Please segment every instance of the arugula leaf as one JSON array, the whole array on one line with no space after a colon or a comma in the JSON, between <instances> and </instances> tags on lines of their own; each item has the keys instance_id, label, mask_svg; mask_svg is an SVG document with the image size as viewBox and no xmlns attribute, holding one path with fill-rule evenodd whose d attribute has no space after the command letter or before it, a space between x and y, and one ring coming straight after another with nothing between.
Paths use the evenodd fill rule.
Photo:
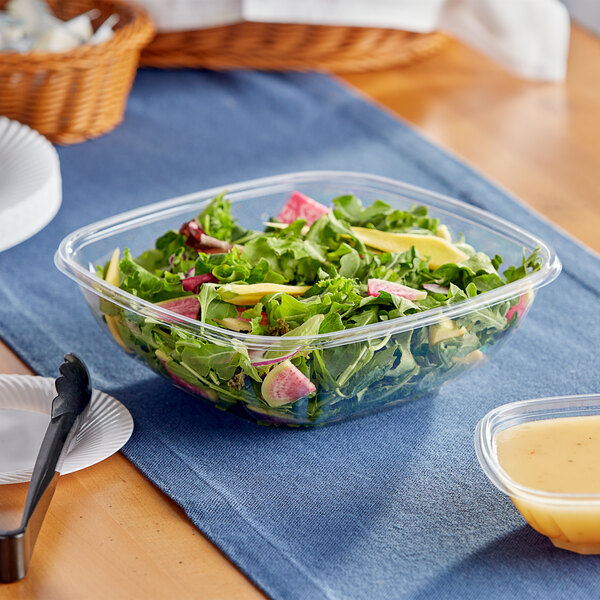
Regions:
<instances>
[{"instance_id":1,"label":"arugula leaf","mask_svg":"<svg viewBox=\"0 0 600 600\"><path fill-rule=\"evenodd\" d=\"M200 313L199 318L200 322L216 325L215 319L234 318L238 316L236 308L231 304L223 302L214 285L212 284L202 284L198 298L200 303Z\"/></svg>"},{"instance_id":2,"label":"arugula leaf","mask_svg":"<svg viewBox=\"0 0 600 600\"><path fill-rule=\"evenodd\" d=\"M238 225L231 215L231 205L229 200L225 196L227 192L224 191L213 199L203 211L199 214L197 218L204 232L208 235L224 241L233 242L244 235L246 231Z\"/></svg>"},{"instance_id":3,"label":"arugula leaf","mask_svg":"<svg viewBox=\"0 0 600 600\"><path fill-rule=\"evenodd\" d=\"M526 276L530 272L538 271L541 267L541 260L539 257L539 248L536 248L528 257L523 250L523 257L521 265L519 267L513 266L508 267L504 272L506 283L510 283Z\"/></svg>"},{"instance_id":4,"label":"arugula leaf","mask_svg":"<svg viewBox=\"0 0 600 600\"><path fill-rule=\"evenodd\" d=\"M328 333L342 330L345 328L339 313L330 312L321 323L319 331L320 334L324 333Z\"/></svg>"},{"instance_id":5,"label":"arugula leaf","mask_svg":"<svg viewBox=\"0 0 600 600\"><path fill-rule=\"evenodd\" d=\"M377 200L369 207L363 208L361 201L354 196L347 195L333 199L334 213L337 217L348 221L352 226L369 227L383 231L404 232L419 230L436 233L440 220L428 216L427 208L423 206L414 206L408 211L397 210L381 200Z\"/></svg>"}]
</instances>

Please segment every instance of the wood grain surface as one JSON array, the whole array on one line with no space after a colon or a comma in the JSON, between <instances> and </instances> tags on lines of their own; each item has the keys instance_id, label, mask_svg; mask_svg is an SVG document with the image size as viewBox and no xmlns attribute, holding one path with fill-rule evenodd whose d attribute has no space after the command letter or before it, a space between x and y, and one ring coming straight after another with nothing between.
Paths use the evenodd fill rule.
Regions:
<instances>
[{"instance_id":1,"label":"wood grain surface","mask_svg":"<svg viewBox=\"0 0 600 600\"><path fill-rule=\"evenodd\" d=\"M424 62L406 68L348 76L346 81L418 127L427 136L457 154L586 244L600 251L600 59L600 39L574 27L567 84L532 83L518 80L464 46L453 42L442 53ZM28 575L22 582L0 586L1 599L54 600L158 598L249 599L265 597L235 566L190 523L180 508L153 486L120 453L91 468L61 478L38 540ZM0 486L0 530L21 510L27 484ZM30 373L28 367L0 342L0 373Z\"/></svg>"},{"instance_id":2,"label":"wood grain surface","mask_svg":"<svg viewBox=\"0 0 600 600\"><path fill-rule=\"evenodd\" d=\"M458 155L487 177L517 196L546 217L595 250L600 251L600 38L574 26L572 33L567 81L563 84L529 82L513 78L493 63L460 44L453 43L436 57L400 71L388 71L347 76L345 80L416 126L428 137Z\"/></svg>"}]
</instances>

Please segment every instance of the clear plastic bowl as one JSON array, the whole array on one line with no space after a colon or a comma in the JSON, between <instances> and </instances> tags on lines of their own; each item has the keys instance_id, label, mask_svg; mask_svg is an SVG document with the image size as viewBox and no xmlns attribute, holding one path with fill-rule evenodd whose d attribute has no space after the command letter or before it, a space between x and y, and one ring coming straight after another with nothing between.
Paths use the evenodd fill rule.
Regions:
<instances>
[{"instance_id":1,"label":"clear plastic bowl","mask_svg":"<svg viewBox=\"0 0 600 600\"><path fill-rule=\"evenodd\" d=\"M565 417L572 417L600 415L600 394L567 396L520 401L501 406L491 411L478 423L475 433L475 448L477 456L483 470L493 484L501 491L510 496L515 505L529 524L540 533L549 537L555 546L582 554L600 554L600 494L574 494L540 491L520 484L513 480L499 464L496 445L496 437L500 431L527 422Z\"/></svg>"},{"instance_id":2,"label":"clear plastic bowl","mask_svg":"<svg viewBox=\"0 0 600 600\"><path fill-rule=\"evenodd\" d=\"M316 425L344 419L436 392L444 382L473 367L517 327L531 305L536 291L557 277L562 266L553 249L531 234L495 216L456 200L387 178L356 173L334 172L306 172L282 175L211 189L143 207L81 228L65 238L56 253L55 262L60 270L79 284L92 312L108 333L105 313L109 313L126 339L149 319L161 325L166 340L175 329L178 336L187 336L190 343L213 344L212 349L223 354L224 360L232 359L242 347L249 351L279 351L282 356L301 350L307 357L307 366L313 365L315 392L291 404L275 407L267 405L260 395L260 387L247 383L243 389L237 390L196 371L192 377L188 365L165 363L164 356L157 356L152 347L138 342L127 344L129 350L154 370L183 388L217 406L262 423L296 425ZM197 215L210 200L226 188L234 216L247 228L262 229L264 221L277 214L293 191L297 190L329 206L334 197L355 193L367 206L379 198L400 209L407 209L414 204L428 205L431 214L447 225L454 240L462 233L473 247L492 256L499 254L504 257L504 266L521 263L524 248L528 253L539 247L542 269L520 280L457 304L389 321L311 337L273 337L234 332L192 320L140 299L107 283L97 276L95 266L106 264L115 248L129 248L134 256L153 246L157 237ZM485 318L489 308L503 303L506 311L518 304L517 314L487 335L481 334L478 349L466 353L463 343L451 361L437 344L428 344L429 330L444 321L454 321L459 328ZM355 365L329 378L318 364L332 365L332 361ZM411 347L411 355L401 349ZM451 339L438 344L451 345Z\"/></svg>"}]
</instances>

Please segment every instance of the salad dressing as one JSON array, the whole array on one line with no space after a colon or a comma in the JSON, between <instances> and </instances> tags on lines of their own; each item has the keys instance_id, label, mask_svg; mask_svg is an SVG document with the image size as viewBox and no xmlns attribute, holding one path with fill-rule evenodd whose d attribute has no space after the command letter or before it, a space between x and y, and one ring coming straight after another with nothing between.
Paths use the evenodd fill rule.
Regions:
<instances>
[{"instance_id":1,"label":"salad dressing","mask_svg":"<svg viewBox=\"0 0 600 600\"><path fill-rule=\"evenodd\" d=\"M556 418L528 422L505 429L496 435L496 453L501 467L514 482L543 494L529 493L515 489L511 496L516 506L531 525L540 532L548 536L556 546L586 554L600 554L600 415L585 416ZM571 494L579 494L580 498L572 498Z\"/></svg>"},{"instance_id":2,"label":"salad dressing","mask_svg":"<svg viewBox=\"0 0 600 600\"><path fill-rule=\"evenodd\" d=\"M557 493L600 494L600 415L592 416L568 417L529 422L506 429L498 434L496 439L498 460L505 472L516 482L533 489Z\"/></svg>"}]
</instances>

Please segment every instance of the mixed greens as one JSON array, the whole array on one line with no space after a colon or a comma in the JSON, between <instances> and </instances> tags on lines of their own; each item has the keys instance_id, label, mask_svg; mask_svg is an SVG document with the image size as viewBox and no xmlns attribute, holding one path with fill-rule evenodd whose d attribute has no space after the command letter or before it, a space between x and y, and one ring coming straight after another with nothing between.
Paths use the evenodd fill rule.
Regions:
<instances>
[{"instance_id":1,"label":"mixed greens","mask_svg":"<svg viewBox=\"0 0 600 600\"><path fill-rule=\"evenodd\" d=\"M260 231L245 229L233 219L226 194L217 195L200 215L156 239L155 247L134 258L127 248L122 257L117 249L109 263L98 270L101 277L132 295L189 318L221 328L227 336L205 327L202 333L102 301L101 310L116 341L183 388L205 398L221 408L248 415L261 422L306 425L337 420L400 400L429 393L468 365L481 359L485 351L514 327L531 300L528 295L481 308L464 316L400 333L379 333L371 339L353 342L351 330L458 303L521 278L541 267L537 251L501 273L502 258L476 251L464 239L452 240L449 231L421 205L398 211L379 199L367 208L353 195L334 198L330 209L295 191L280 214ZM248 344L228 331L281 338L278 349L271 350ZM347 342L314 340L314 336L349 329ZM286 344L284 338L305 336L305 344L292 340Z\"/></svg>"}]
</instances>

